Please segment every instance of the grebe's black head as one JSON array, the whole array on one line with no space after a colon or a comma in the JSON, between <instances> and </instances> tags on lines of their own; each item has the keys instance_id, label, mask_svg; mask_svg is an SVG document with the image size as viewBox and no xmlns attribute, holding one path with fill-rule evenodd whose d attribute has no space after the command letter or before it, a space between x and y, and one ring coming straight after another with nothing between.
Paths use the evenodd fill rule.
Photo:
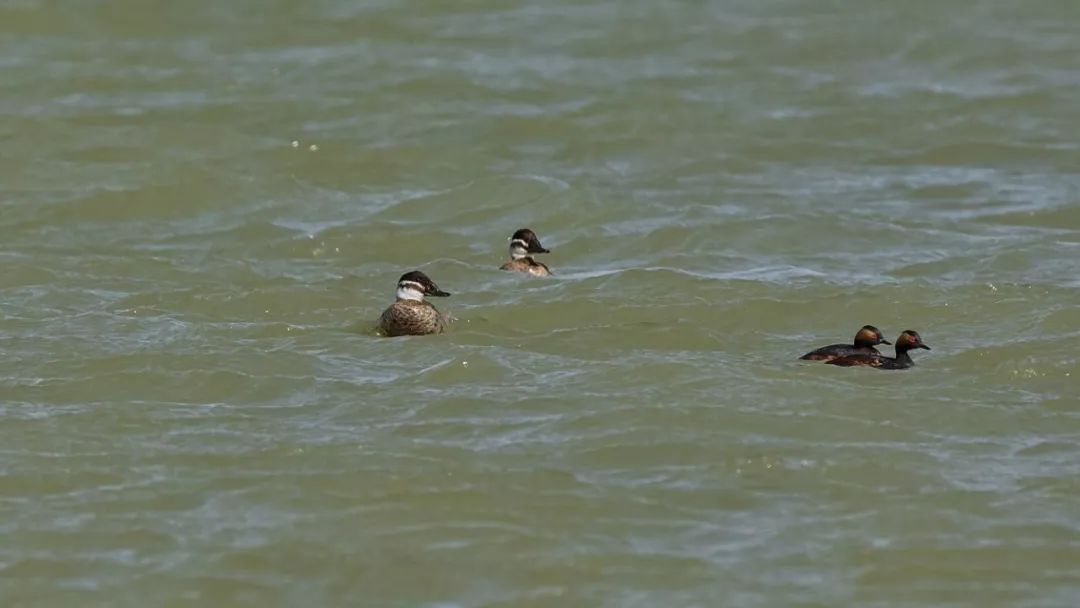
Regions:
<instances>
[{"instance_id":1,"label":"grebe's black head","mask_svg":"<svg viewBox=\"0 0 1080 608\"><path fill-rule=\"evenodd\" d=\"M871 325L865 325L856 334L854 340L854 345L858 347L871 347L880 344L890 345L891 343L883 338L881 331L877 328Z\"/></svg>"},{"instance_id":2,"label":"grebe's black head","mask_svg":"<svg viewBox=\"0 0 1080 608\"><path fill-rule=\"evenodd\" d=\"M516 231L510 238L510 254L513 259L519 259L524 257L529 254L549 253L550 251L542 246L536 234L530 229L523 228Z\"/></svg>"},{"instance_id":3,"label":"grebe's black head","mask_svg":"<svg viewBox=\"0 0 1080 608\"><path fill-rule=\"evenodd\" d=\"M906 330L901 333L896 342L896 348L898 351L919 348L931 350L922 340L920 335L915 330Z\"/></svg>"},{"instance_id":4,"label":"grebe's black head","mask_svg":"<svg viewBox=\"0 0 1080 608\"><path fill-rule=\"evenodd\" d=\"M399 279L397 285L397 295L398 299L422 300L424 296L444 297L452 295L450 293L443 291L425 274L417 269L403 274Z\"/></svg>"}]
</instances>

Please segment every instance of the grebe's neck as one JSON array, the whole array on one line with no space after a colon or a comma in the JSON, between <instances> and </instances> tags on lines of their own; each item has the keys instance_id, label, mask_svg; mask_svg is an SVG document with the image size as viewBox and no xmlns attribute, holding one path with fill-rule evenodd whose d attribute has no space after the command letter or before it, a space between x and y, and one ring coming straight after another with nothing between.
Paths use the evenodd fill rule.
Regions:
<instances>
[{"instance_id":1,"label":"grebe's neck","mask_svg":"<svg viewBox=\"0 0 1080 608\"><path fill-rule=\"evenodd\" d=\"M909 348L896 347L896 358L897 363L904 365L909 365L913 364L913 361L908 353Z\"/></svg>"}]
</instances>

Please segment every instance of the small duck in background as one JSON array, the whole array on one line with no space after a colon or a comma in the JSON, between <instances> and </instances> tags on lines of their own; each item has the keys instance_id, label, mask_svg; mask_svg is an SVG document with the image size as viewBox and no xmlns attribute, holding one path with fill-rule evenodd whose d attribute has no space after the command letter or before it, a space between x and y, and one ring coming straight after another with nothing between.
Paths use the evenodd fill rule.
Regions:
<instances>
[{"instance_id":1,"label":"small duck in background","mask_svg":"<svg viewBox=\"0 0 1080 608\"><path fill-rule=\"evenodd\" d=\"M895 344L896 358L887 357L880 354L873 355L869 354L853 354L837 358L826 362L828 364L848 367L853 366L868 366L888 370L908 369L915 365L907 351L918 348L932 350L922 340L920 335L915 330L905 330L898 337Z\"/></svg>"},{"instance_id":2,"label":"small duck in background","mask_svg":"<svg viewBox=\"0 0 1080 608\"><path fill-rule=\"evenodd\" d=\"M550 253L550 251L542 246L537 236L531 229L523 228L516 231L510 238L509 252L512 259L500 266L500 270L522 272L541 277L548 276L552 274L548 267L544 264L535 260L530 254Z\"/></svg>"},{"instance_id":3,"label":"small duck in background","mask_svg":"<svg viewBox=\"0 0 1080 608\"><path fill-rule=\"evenodd\" d=\"M434 305L424 300L425 296L447 297L452 294L441 290L426 274L418 270L404 273L399 279L397 284L396 301L381 314L377 325L378 332L384 336L421 335L442 333L450 319L442 314Z\"/></svg>"},{"instance_id":4,"label":"small duck in background","mask_svg":"<svg viewBox=\"0 0 1080 608\"><path fill-rule=\"evenodd\" d=\"M885 339L879 329L871 325L864 325L856 334L852 344L834 344L816 349L800 357L801 360L812 360L829 362L840 357L850 355L867 355L872 356L881 354L874 347L880 344L892 345Z\"/></svg>"}]
</instances>

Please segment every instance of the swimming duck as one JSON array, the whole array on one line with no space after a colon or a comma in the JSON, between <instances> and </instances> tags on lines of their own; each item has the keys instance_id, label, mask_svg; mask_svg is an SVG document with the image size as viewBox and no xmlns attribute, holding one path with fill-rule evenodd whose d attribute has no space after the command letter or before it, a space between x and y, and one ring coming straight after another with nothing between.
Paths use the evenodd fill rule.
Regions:
<instances>
[{"instance_id":1,"label":"swimming duck","mask_svg":"<svg viewBox=\"0 0 1080 608\"><path fill-rule=\"evenodd\" d=\"M550 276L552 273L546 265L533 259L529 254L550 253L550 251L542 246L536 234L530 229L523 228L518 230L511 236L509 248L509 252L512 259L501 266L499 270L523 272L536 276Z\"/></svg>"},{"instance_id":2,"label":"swimming duck","mask_svg":"<svg viewBox=\"0 0 1080 608\"><path fill-rule=\"evenodd\" d=\"M438 311L434 305L424 300L424 296L445 297L452 295L442 290L425 274L418 269L404 274L400 277L397 284L396 301L381 314L378 323L378 332L385 336L420 335L439 333L443 332L448 322L448 318Z\"/></svg>"},{"instance_id":3,"label":"swimming duck","mask_svg":"<svg viewBox=\"0 0 1080 608\"><path fill-rule=\"evenodd\" d=\"M831 365L848 366L867 366L889 370L905 369L915 366L914 362L909 355L908 351L917 348L931 350L929 346L923 343L921 337L915 330L904 330L897 339L895 345L896 357L892 358L877 354L853 354L837 358L826 362Z\"/></svg>"},{"instance_id":4,"label":"swimming duck","mask_svg":"<svg viewBox=\"0 0 1080 608\"><path fill-rule=\"evenodd\" d=\"M855 335L853 344L834 344L816 349L800 357L801 360L830 361L842 356L859 354L870 355L881 355L874 347L879 344L892 344L884 339L880 330L871 325L865 325Z\"/></svg>"}]
</instances>

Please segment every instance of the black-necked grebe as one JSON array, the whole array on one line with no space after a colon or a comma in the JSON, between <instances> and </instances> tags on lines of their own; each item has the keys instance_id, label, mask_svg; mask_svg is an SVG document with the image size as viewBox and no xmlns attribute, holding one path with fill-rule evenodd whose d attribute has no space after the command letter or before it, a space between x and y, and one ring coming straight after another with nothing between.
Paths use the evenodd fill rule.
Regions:
<instances>
[{"instance_id":1,"label":"black-necked grebe","mask_svg":"<svg viewBox=\"0 0 1080 608\"><path fill-rule=\"evenodd\" d=\"M872 325L865 325L855 335L853 344L835 344L819 348L803 355L800 359L805 360L825 361L829 362L839 357L860 354L873 356L881 354L873 347L879 344L892 344L883 338L882 332Z\"/></svg>"}]
</instances>

